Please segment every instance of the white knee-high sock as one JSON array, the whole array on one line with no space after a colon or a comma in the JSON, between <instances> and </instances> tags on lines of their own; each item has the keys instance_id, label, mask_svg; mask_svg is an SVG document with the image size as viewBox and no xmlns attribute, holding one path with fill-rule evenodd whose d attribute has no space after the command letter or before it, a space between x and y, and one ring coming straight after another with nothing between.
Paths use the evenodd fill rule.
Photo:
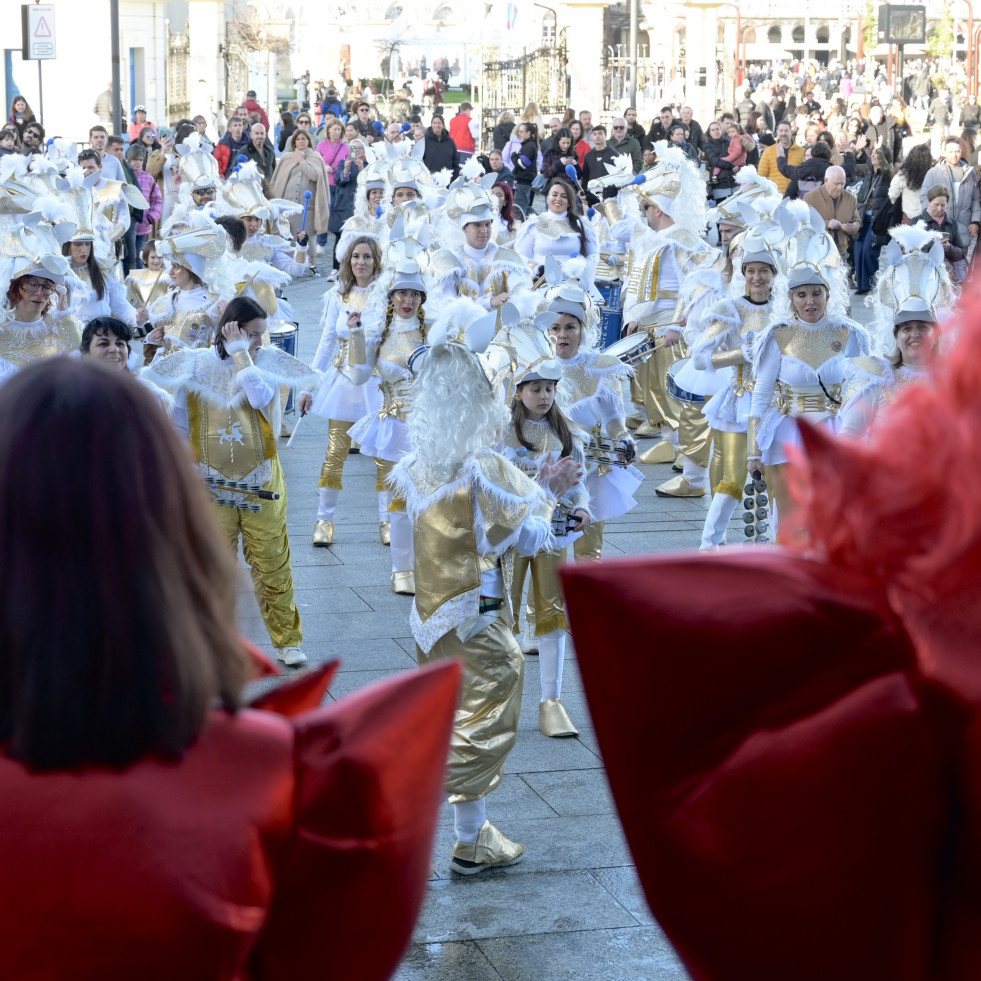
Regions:
<instances>
[{"instance_id":1,"label":"white knee-high sock","mask_svg":"<svg viewBox=\"0 0 981 981\"><path fill-rule=\"evenodd\" d=\"M683 461L683 476L687 478L691 487L694 488L705 487L707 479L708 468L694 463L686 456Z\"/></svg>"},{"instance_id":2,"label":"white knee-high sock","mask_svg":"<svg viewBox=\"0 0 981 981\"><path fill-rule=\"evenodd\" d=\"M728 494L722 493L714 493L703 527L700 547L704 549L718 545L725 541L726 529L736 507L739 502Z\"/></svg>"},{"instance_id":3,"label":"white knee-high sock","mask_svg":"<svg viewBox=\"0 0 981 981\"><path fill-rule=\"evenodd\" d=\"M379 522L391 521L391 513L389 510L393 495L391 491L378 491Z\"/></svg>"},{"instance_id":4,"label":"white knee-high sock","mask_svg":"<svg viewBox=\"0 0 981 981\"><path fill-rule=\"evenodd\" d=\"M412 524L408 514L402 510L395 512L389 512L391 524L390 531L390 538L392 565L392 573L412 571L413 567L413 547Z\"/></svg>"},{"instance_id":5,"label":"white knee-high sock","mask_svg":"<svg viewBox=\"0 0 981 981\"><path fill-rule=\"evenodd\" d=\"M476 844L479 831L486 818L486 806L485 797L478 800L453 804L455 832L457 840L465 843Z\"/></svg>"},{"instance_id":6,"label":"white knee-high sock","mask_svg":"<svg viewBox=\"0 0 981 981\"><path fill-rule=\"evenodd\" d=\"M674 429L666 424L662 423L660 426L660 432L662 439L669 441L677 448L678 444L678 430Z\"/></svg>"},{"instance_id":7,"label":"white knee-high sock","mask_svg":"<svg viewBox=\"0 0 981 981\"><path fill-rule=\"evenodd\" d=\"M556 630L537 638L539 645L539 659L542 696L541 701L561 697L562 681L566 635L565 630Z\"/></svg>"},{"instance_id":8,"label":"white knee-high sock","mask_svg":"<svg viewBox=\"0 0 981 981\"><path fill-rule=\"evenodd\" d=\"M319 489L319 497L318 520L333 520L335 513L340 491L335 488L324 487Z\"/></svg>"}]
</instances>

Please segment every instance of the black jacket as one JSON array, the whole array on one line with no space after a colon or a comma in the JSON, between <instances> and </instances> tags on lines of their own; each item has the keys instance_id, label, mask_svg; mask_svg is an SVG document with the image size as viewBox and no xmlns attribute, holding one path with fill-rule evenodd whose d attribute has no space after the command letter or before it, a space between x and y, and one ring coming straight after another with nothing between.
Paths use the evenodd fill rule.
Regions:
<instances>
[{"instance_id":1,"label":"black jacket","mask_svg":"<svg viewBox=\"0 0 981 981\"><path fill-rule=\"evenodd\" d=\"M492 134L492 140L493 148L502 151L511 137L511 134L515 127L515 123L498 123L494 128Z\"/></svg>"},{"instance_id":2,"label":"black jacket","mask_svg":"<svg viewBox=\"0 0 981 981\"><path fill-rule=\"evenodd\" d=\"M570 148L564 154L556 148L550 148L544 153L541 174L548 179L558 176L566 177L566 165L562 161L563 157L572 160L577 173L577 180L582 178L582 172L577 160L575 150Z\"/></svg>"},{"instance_id":3,"label":"black jacket","mask_svg":"<svg viewBox=\"0 0 981 981\"><path fill-rule=\"evenodd\" d=\"M830 160L817 157L811 157L799 165L790 165L786 156L777 155L777 162L780 173L791 180L783 196L793 199L799 197L823 183L827 169L832 165ZM799 187L802 181L807 185L803 190Z\"/></svg>"},{"instance_id":4,"label":"black jacket","mask_svg":"<svg viewBox=\"0 0 981 981\"><path fill-rule=\"evenodd\" d=\"M538 173L537 166L537 160L539 149L537 143L531 139L523 141L518 150L512 151L510 164L515 177L515 182L519 184L530 185ZM529 163L521 162L523 156Z\"/></svg>"},{"instance_id":5,"label":"black jacket","mask_svg":"<svg viewBox=\"0 0 981 981\"><path fill-rule=\"evenodd\" d=\"M662 124L658 117L652 124L647 136L646 144L642 143L642 147L647 144L652 144L658 141L668 141L668 132ZM674 125L681 120L673 119L669 127Z\"/></svg>"},{"instance_id":6,"label":"black jacket","mask_svg":"<svg viewBox=\"0 0 981 981\"><path fill-rule=\"evenodd\" d=\"M606 176L609 172L606 165L614 162L618 154L608 145L603 150L591 149L584 156L583 175L582 182L586 186L590 180ZM618 192L616 187L605 187L603 191L603 199L615 197ZM592 205L600 199L587 189L587 200Z\"/></svg>"},{"instance_id":7,"label":"black jacket","mask_svg":"<svg viewBox=\"0 0 981 981\"><path fill-rule=\"evenodd\" d=\"M891 209L893 205L888 196L888 192L890 181L877 172L870 165L857 196L858 207L860 216L864 216L869 210L873 221L883 208ZM889 234L878 235L874 234L874 244L879 246L889 244L890 238Z\"/></svg>"},{"instance_id":8,"label":"black jacket","mask_svg":"<svg viewBox=\"0 0 981 981\"><path fill-rule=\"evenodd\" d=\"M437 136L430 127L426 129L424 138L425 146L423 157L423 163L431 173L446 169L451 170L453 179L459 175L459 164L457 146L445 129Z\"/></svg>"},{"instance_id":9,"label":"black jacket","mask_svg":"<svg viewBox=\"0 0 981 981\"><path fill-rule=\"evenodd\" d=\"M263 178L263 185L264 193L269 194L269 187L276 165L276 158L274 148L267 138L263 145L261 153L257 151L253 143L249 143L242 152L250 160L254 160L257 164L258 169Z\"/></svg>"},{"instance_id":10,"label":"black jacket","mask_svg":"<svg viewBox=\"0 0 981 981\"><path fill-rule=\"evenodd\" d=\"M708 138L703 145L703 151L710 174L716 168L720 168L720 173L712 177L715 187L723 189L734 187L736 182L733 172L733 163L723 159L728 153L730 142L729 138L721 137L716 139Z\"/></svg>"}]
</instances>

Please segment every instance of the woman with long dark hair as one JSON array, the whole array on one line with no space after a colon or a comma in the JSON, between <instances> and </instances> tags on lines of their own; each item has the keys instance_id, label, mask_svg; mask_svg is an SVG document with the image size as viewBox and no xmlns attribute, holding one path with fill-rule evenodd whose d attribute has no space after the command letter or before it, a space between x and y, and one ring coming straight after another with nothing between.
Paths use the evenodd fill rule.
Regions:
<instances>
[{"instance_id":1,"label":"woman with long dark hair","mask_svg":"<svg viewBox=\"0 0 981 981\"><path fill-rule=\"evenodd\" d=\"M891 202L895 202L902 196L902 208L903 224L911 224L922 212L920 194L924 179L933 164L929 144L919 144L911 148L904 161L889 183L888 196Z\"/></svg>"},{"instance_id":2,"label":"woman with long dark hair","mask_svg":"<svg viewBox=\"0 0 981 981\"><path fill-rule=\"evenodd\" d=\"M208 979L354 976L379 981L390 976L402 956L423 898L459 675L453 668L432 669L362 694L358 703L306 712L287 704L319 706L332 668L326 666L265 697L263 712L243 708L243 685L257 673L256 656L239 637L234 616L238 568L208 504L208 492L176 431L147 391L126 374L87 360L54 358L27 369L0 389L0 555L0 805L4 973L18 977ZM366 926L358 894L368 895L386 930Z\"/></svg>"},{"instance_id":3,"label":"woman with long dark hair","mask_svg":"<svg viewBox=\"0 0 981 981\"><path fill-rule=\"evenodd\" d=\"M286 380L316 390L320 375L276 346L261 348L268 316L263 307L250 297L237 296L228 303L215 329L211 348L182 348L157 358L145 372L151 382L175 395L175 421L187 437L205 479L242 481L277 497L263 500L261 510L255 512L227 506L215 508L219 524L234 551L241 535L244 555L251 569L256 596L267 631L281 661L290 666L305 663L299 614L295 603L286 520L287 492L274 438L280 427L279 387Z\"/></svg>"},{"instance_id":4,"label":"woman with long dark hair","mask_svg":"<svg viewBox=\"0 0 981 981\"><path fill-rule=\"evenodd\" d=\"M8 119L8 123L15 126L21 139L27 126L31 123L35 122L35 116L23 95L18 95L13 98Z\"/></svg>"},{"instance_id":5,"label":"woman with long dark hair","mask_svg":"<svg viewBox=\"0 0 981 981\"><path fill-rule=\"evenodd\" d=\"M499 202L499 213L495 222L495 240L498 245L511 245L515 238L522 223L515 213L513 191L510 185L503 181L499 181L490 188L491 192Z\"/></svg>"},{"instance_id":6,"label":"woman with long dark hair","mask_svg":"<svg viewBox=\"0 0 981 981\"><path fill-rule=\"evenodd\" d=\"M72 272L88 287L88 292L75 312L83 323L102 316L114 316L126 323L133 330L137 325L136 309L128 302L125 286L97 261L94 250L95 244L92 234L81 230L73 239L62 247L62 254L70 259Z\"/></svg>"},{"instance_id":7,"label":"woman with long dark hair","mask_svg":"<svg viewBox=\"0 0 981 981\"><path fill-rule=\"evenodd\" d=\"M564 176L551 179L545 190L546 210L527 217L515 241L514 249L529 261L533 267L543 267L547 256L551 255L560 261L577 256L587 257L596 254L597 248L595 234L591 225L583 219L580 198L576 187Z\"/></svg>"}]
</instances>

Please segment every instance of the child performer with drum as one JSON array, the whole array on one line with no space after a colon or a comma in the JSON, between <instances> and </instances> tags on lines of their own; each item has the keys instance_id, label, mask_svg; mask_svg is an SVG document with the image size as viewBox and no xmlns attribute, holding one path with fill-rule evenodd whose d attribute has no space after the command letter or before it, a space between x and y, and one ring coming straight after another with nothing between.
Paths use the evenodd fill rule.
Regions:
<instances>
[{"instance_id":1,"label":"child performer with drum","mask_svg":"<svg viewBox=\"0 0 981 981\"><path fill-rule=\"evenodd\" d=\"M558 385L558 398L566 413L588 436L586 455L589 468L585 483L589 494L592 523L574 545L576 559L600 560L605 521L629 512L637 503L633 496L643 479L642 474L629 463L635 457L635 446L625 425L623 383L633 372L619 358L595 351L597 311L588 292L577 283L569 282L550 289L551 298L547 309L535 319L550 332L562 370L562 378Z\"/></svg>"},{"instance_id":2,"label":"child performer with drum","mask_svg":"<svg viewBox=\"0 0 981 981\"><path fill-rule=\"evenodd\" d=\"M564 522L554 546L540 551L532 557L516 556L511 592L512 607L519 610L526 573L530 571L535 600L535 634L538 640L542 694L539 712L539 727L544 735L552 737L577 736L577 732L561 700L562 675L567 624L558 576L558 566L566 558L565 549L574 539L568 533L586 533L592 522L588 493L584 481L580 481L566 493L557 512ZM529 356L518 350L517 356L524 359L515 373L511 420L498 450L527 474L536 477L543 464L571 456L580 464L584 463L583 444L586 438L578 430L573 434L568 421L555 401L556 388L563 370L544 335L536 331L527 335L529 339L538 334L538 350Z\"/></svg>"}]
</instances>

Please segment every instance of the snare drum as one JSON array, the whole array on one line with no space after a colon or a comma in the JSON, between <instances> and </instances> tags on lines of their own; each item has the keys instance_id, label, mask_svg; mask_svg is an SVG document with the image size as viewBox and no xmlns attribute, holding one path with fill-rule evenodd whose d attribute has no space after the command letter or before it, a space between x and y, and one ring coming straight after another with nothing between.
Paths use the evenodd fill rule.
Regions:
<instances>
[{"instance_id":1,"label":"snare drum","mask_svg":"<svg viewBox=\"0 0 981 981\"><path fill-rule=\"evenodd\" d=\"M724 387L729 380L729 373L709 371L696 368L691 357L677 360L677 367L674 382L681 390L708 398L714 395Z\"/></svg>"},{"instance_id":2,"label":"snare drum","mask_svg":"<svg viewBox=\"0 0 981 981\"><path fill-rule=\"evenodd\" d=\"M679 376L690 359L679 359L669 366L666 379L668 392L671 397L682 403L694 406L704 406L706 399L705 395L692 392L683 387L679 382Z\"/></svg>"},{"instance_id":3,"label":"snare drum","mask_svg":"<svg viewBox=\"0 0 981 981\"><path fill-rule=\"evenodd\" d=\"M291 356L296 357L298 332L298 325L280 321L275 326L270 328L270 342ZM294 402L295 394L294 389L290 388L287 402L283 413L293 412L294 408Z\"/></svg>"},{"instance_id":4,"label":"snare drum","mask_svg":"<svg viewBox=\"0 0 981 981\"><path fill-rule=\"evenodd\" d=\"M605 348L604 353L613 355L626 364L632 366L639 364L648 358L655 348L654 338L646 331L642 330L619 339Z\"/></svg>"},{"instance_id":5,"label":"snare drum","mask_svg":"<svg viewBox=\"0 0 981 981\"><path fill-rule=\"evenodd\" d=\"M622 307L621 300L622 282L618 281L604 282L597 281L595 285L597 289L602 296L607 307L619 309Z\"/></svg>"},{"instance_id":6,"label":"snare drum","mask_svg":"<svg viewBox=\"0 0 981 981\"><path fill-rule=\"evenodd\" d=\"M604 348L619 340L622 328L622 309L604 305L600 307L600 321L599 325L600 333L600 348Z\"/></svg>"}]
</instances>

